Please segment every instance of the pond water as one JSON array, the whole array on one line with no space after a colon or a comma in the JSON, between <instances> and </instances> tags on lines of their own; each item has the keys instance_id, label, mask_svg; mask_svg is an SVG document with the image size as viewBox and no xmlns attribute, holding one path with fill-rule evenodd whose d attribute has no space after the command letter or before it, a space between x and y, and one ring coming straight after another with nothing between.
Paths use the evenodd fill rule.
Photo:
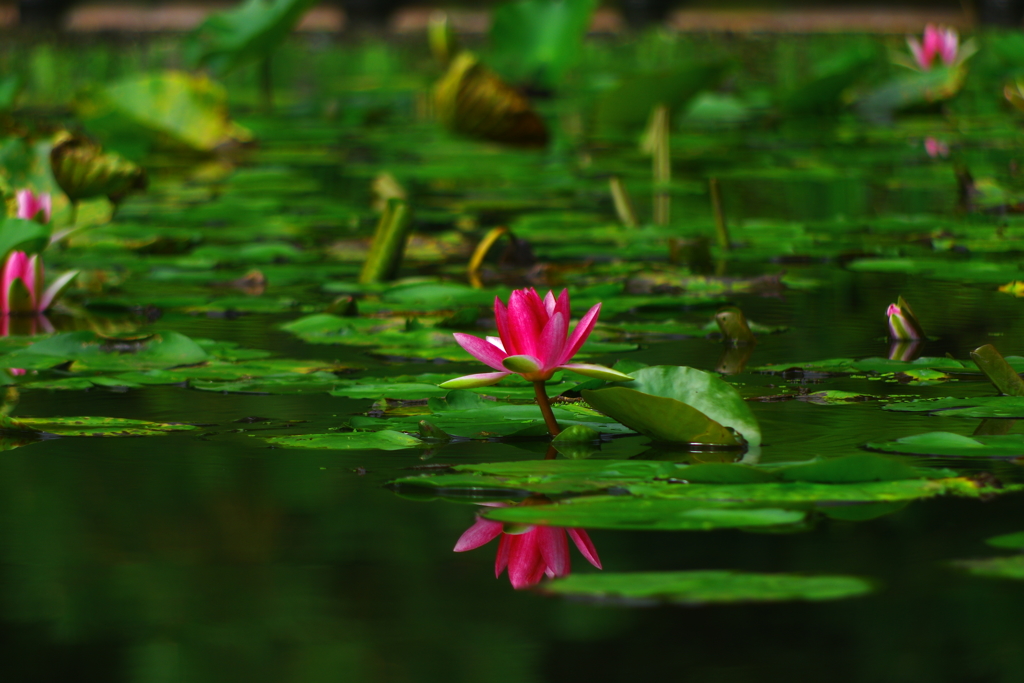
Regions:
<instances>
[{"instance_id":1,"label":"pond water","mask_svg":"<svg viewBox=\"0 0 1024 683\"><path fill-rule=\"evenodd\" d=\"M784 122L758 116L730 125L682 119L672 139L671 219L666 227L620 228L607 190L609 173L623 177L645 225L650 220L651 160L636 149L639 130L613 135L585 129L586 87L540 103L555 136L545 151L518 151L450 136L424 114L425 92L438 73L421 46L312 44L282 50L277 114L256 111L254 81L244 72L228 83L235 115L259 143L215 161L151 150L140 157L150 176L149 191L128 198L112 219L46 252L47 267L82 269L84 286L68 295L80 326L108 334L180 334L200 342L210 358L173 371L173 363L118 367L85 356L80 365L33 363L5 404L13 417L98 416L196 425L196 429L132 438L46 438L12 446L0 460L0 631L6 681L169 681L612 681L644 674L735 683L821 677L839 681L1017 681L1024 664L1020 635L1024 570L1000 579L971 573L955 561L1014 556L985 539L1024 530L1020 466L1010 457L878 455L919 469L916 476L988 486L981 497L946 495L920 500L853 498L859 505L796 504L798 523L712 530L589 529L606 573L722 570L861 577L869 586L848 599L679 605L655 596L574 599L514 588L493 574L495 544L458 555L451 550L479 509L474 503L518 496L387 487L396 479L482 463L541 462L547 440L479 437L413 448L313 449L267 437L348 432L353 417L430 416L419 395L352 396L352 385L430 373L450 378L479 370L438 327L438 338L420 333L444 317L482 304L517 287L570 288L576 313L604 298L592 362L684 366L715 373L729 350L707 325L720 306L731 303L764 328L743 369L723 377L746 399L762 430L761 450L688 452L658 447L639 434L604 438L584 462L746 462L763 469L867 453L861 446L932 432L1024 435L1022 423L952 417L884 410L895 398L991 398L996 388L971 370L906 374L926 367L785 370L816 361L889 357L885 309L902 294L929 333L922 355L969 361L971 350L993 343L1005 357L1024 355L1021 301L996 289L1020 273L1021 220L1007 210L970 212L961 206L954 164L1019 193L1020 120L975 81L943 111L909 115L883 127L846 114ZM80 46L82 58L28 44L8 47L7 61L31 58L35 71L27 89L41 116L55 119L60 77L76 84L175 62L173 45L132 46L121 64L104 44ZM355 283L375 221L370 183L385 170L407 188L417 221L397 288L361 288ZM745 60L733 87L776 86L762 61L789 65L793 48L768 38L657 39L633 45L593 45L588 64L598 74L620 54L639 63L703 48ZM484 298L466 287L466 261L480 236L500 224L531 244L538 266L485 266ZM348 292L357 295L360 317L378 325L292 333L289 323L319 313ZM712 242L713 274L701 279L669 260L669 239L702 237ZM734 249L716 248L707 178L719 178ZM925 138L939 137L955 151L951 158L931 158ZM267 280L257 293L237 282L256 268ZM828 40L801 38L798 47L813 56L828 48ZM455 294L414 289L439 280L460 284ZM574 576L599 573L571 548ZM258 349L281 366L237 370L264 360ZM391 427L415 435L416 421Z\"/></svg>"}]
</instances>

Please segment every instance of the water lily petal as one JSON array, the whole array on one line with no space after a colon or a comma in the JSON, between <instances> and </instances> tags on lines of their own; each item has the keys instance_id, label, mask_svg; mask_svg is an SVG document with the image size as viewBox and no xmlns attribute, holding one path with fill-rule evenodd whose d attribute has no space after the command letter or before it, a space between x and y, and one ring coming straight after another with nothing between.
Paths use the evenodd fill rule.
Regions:
<instances>
[{"instance_id":1,"label":"water lily petal","mask_svg":"<svg viewBox=\"0 0 1024 683\"><path fill-rule=\"evenodd\" d=\"M570 310L570 301L569 294L567 289L563 289L558 298L556 304L555 311L562 313L567 322L571 319Z\"/></svg>"},{"instance_id":2,"label":"water lily petal","mask_svg":"<svg viewBox=\"0 0 1024 683\"><path fill-rule=\"evenodd\" d=\"M449 380L438 385L442 388L449 389L469 389L493 385L511 373L507 371L502 372L484 373L474 374L463 376Z\"/></svg>"},{"instance_id":3,"label":"water lily petal","mask_svg":"<svg viewBox=\"0 0 1024 683\"><path fill-rule=\"evenodd\" d=\"M586 376L609 381L632 381L634 378L611 368L597 364L564 364L557 367L564 369Z\"/></svg>"},{"instance_id":4,"label":"water lily petal","mask_svg":"<svg viewBox=\"0 0 1024 683\"><path fill-rule=\"evenodd\" d=\"M537 342L547 318L543 305L535 291L529 290L517 290L512 292L509 298L508 312L509 332L510 338L514 340L517 351L521 354L537 355Z\"/></svg>"},{"instance_id":5,"label":"water lily petal","mask_svg":"<svg viewBox=\"0 0 1024 683\"><path fill-rule=\"evenodd\" d=\"M39 300L38 305L38 311L43 312L50 308L62 295L70 285L80 271L69 271L64 273L46 288ZM40 278L39 282L43 282Z\"/></svg>"},{"instance_id":6,"label":"water lily petal","mask_svg":"<svg viewBox=\"0 0 1024 683\"><path fill-rule=\"evenodd\" d=\"M559 365L563 364L570 360L579 350L591 332L598 318L602 304L598 303L593 306L584 316L577 325L569 339L563 352L563 356Z\"/></svg>"},{"instance_id":7,"label":"water lily petal","mask_svg":"<svg viewBox=\"0 0 1024 683\"><path fill-rule=\"evenodd\" d=\"M503 370L502 361L507 354L496 346L487 341L471 335L462 333L454 333L454 337L458 344L475 358L496 370Z\"/></svg>"},{"instance_id":8,"label":"water lily petal","mask_svg":"<svg viewBox=\"0 0 1024 683\"><path fill-rule=\"evenodd\" d=\"M549 369L557 366L563 354L568 329L568 320L560 312L556 312L548 321L541 334L537 357L542 361L544 369Z\"/></svg>"},{"instance_id":9,"label":"water lily petal","mask_svg":"<svg viewBox=\"0 0 1024 683\"><path fill-rule=\"evenodd\" d=\"M486 336L485 340L498 348L504 352L506 350L503 342L500 337L490 336Z\"/></svg>"},{"instance_id":10,"label":"water lily petal","mask_svg":"<svg viewBox=\"0 0 1024 683\"><path fill-rule=\"evenodd\" d=\"M539 372L544 369L542 363L535 357L528 355L516 355L503 358L503 367L509 371L521 374L529 374Z\"/></svg>"},{"instance_id":11,"label":"water lily petal","mask_svg":"<svg viewBox=\"0 0 1024 683\"><path fill-rule=\"evenodd\" d=\"M458 540L454 548L454 552L463 552L477 548L489 542L500 535L503 527L502 523L477 517L477 521L462 534Z\"/></svg>"},{"instance_id":12,"label":"water lily petal","mask_svg":"<svg viewBox=\"0 0 1024 683\"><path fill-rule=\"evenodd\" d=\"M494 305L495 315L495 319L499 337L502 341L502 347L507 353L512 354L519 353L518 347L515 340L510 333L508 317L508 310L504 303L496 296Z\"/></svg>"},{"instance_id":13,"label":"water lily petal","mask_svg":"<svg viewBox=\"0 0 1024 683\"><path fill-rule=\"evenodd\" d=\"M33 302L37 301L43 281L43 267L42 262L38 254L34 254L28 260L26 267L26 284L32 296Z\"/></svg>"},{"instance_id":14,"label":"water lily petal","mask_svg":"<svg viewBox=\"0 0 1024 683\"><path fill-rule=\"evenodd\" d=\"M550 289L545 296L543 301L546 312L549 317L553 315L556 309L556 301L552 291Z\"/></svg>"},{"instance_id":15,"label":"water lily petal","mask_svg":"<svg viewBox=\"0 0 1024 683\"><path fill-rule=\"evenodd\" d=\"M584 557L594 566L599 569L602 569L602 565L594 546L586 531L582 529L568 528L567 532L574 542L577 548Z\"/></svg>"},{"instance_id":16,"label":"water lily petal","mask_svg":"<svg viewBox=\"0 0 1024 683\"><path fill-rule=\"evenodd\" d=\"M919 41L914 37L907 36L907 44L913 56L915 61L921 69L926 70L930 68L930 59L926 58L924 50Z\"/></svg>"}]
</instances>

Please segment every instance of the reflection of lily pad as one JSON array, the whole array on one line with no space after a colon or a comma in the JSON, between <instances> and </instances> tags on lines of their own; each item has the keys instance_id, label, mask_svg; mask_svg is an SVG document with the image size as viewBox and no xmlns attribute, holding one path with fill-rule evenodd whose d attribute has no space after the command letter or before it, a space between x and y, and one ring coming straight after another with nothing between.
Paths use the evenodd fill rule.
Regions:
<instances>
[{"instance_id":1,"label":"reflection of lily pad","mask_svg":"<svg viewBox=\"0 0 1024 683\"><path fill-rule=\"evenodd\" d=\"M1024 555L1015 555L1011 556L955 561L953 565L979 577L1010 579L1019 581L1024 580Z\"/></svg>"},{"instance_id":2,"label":"reflection of lily pad","mask_svg":"<svg viewBox=\"0 0 1024 683\"><path fill-rule=\"evenodd\" d=\"M796 600L818 601L857 597L871 592L874 588L867 580L852 576L824 575L767 574L727 571L691 571L678 572L575 574L543 584L543 592L572 597L606 599L624 601L664 602L690 604L761 602L776 602Z\"/></svg>"},{"instance_id":3,"label":"reflection of lily pad","mask_svg":"<svg viewBox=\"0 0 1024 683\"><path fill-rule=\"evenodd\" d=\"M864 447L871 450L912 455L922 455L960 457L1024 457L1024 434L966 436L948 432L930 432L886 442L868 442Z\"/></svg>"}]
</instances>

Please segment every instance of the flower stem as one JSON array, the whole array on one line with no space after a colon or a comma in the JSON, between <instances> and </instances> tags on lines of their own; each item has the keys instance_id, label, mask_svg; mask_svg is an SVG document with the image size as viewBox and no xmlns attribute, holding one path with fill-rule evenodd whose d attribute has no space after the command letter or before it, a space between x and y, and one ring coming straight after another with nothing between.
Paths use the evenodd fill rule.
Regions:
<instances>
[{"instance_id":1,"label":"flower stem","mask_svg":"<svg viewBox=\"0 0 1024 683\"><path fill-rule=\"evenodd\" d=\"M558 435L561 431L555 418L542 380L533 382L535 391L536 399L542 413L549 432L553 438Z\"/></svg>"}]
</instances>

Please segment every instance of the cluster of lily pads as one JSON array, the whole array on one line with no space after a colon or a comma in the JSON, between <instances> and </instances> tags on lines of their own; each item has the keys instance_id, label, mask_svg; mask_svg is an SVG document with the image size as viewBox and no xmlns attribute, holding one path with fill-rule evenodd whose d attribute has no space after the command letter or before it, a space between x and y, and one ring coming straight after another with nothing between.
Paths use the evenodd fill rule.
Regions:
<instances>
[{"instance_id":1,"label":"cluster of lily pads","mask_svg":"<svg viewBox=\"0 0 1024 683\"><path fill-rule=\"evenodd\" d=\"M104 145L47 118L29 121L9 88L0 171L11 214L0 226L4 383L20 391L142 390L157 385L231 394L316 394L372 402L328 429L262 437L271 447L398 452L429 459L470 440L516 447L537 459L452 466L390 482L399 495L483 505L455 550L468 550L500 537L496 571L508 570L512 584L556 593L692 601L847 597L874 589L860 577L743 574L731 572L568 575L570 537L589 563L603 565L586 529L800 531L827 519L862 522L939 495L981 499L1019 491L1021 483L977 475L966 462L1014 463L1024 456L1024 436L1012 433L1013 419L1024 418L1024 360L981 346L970 359L920 355L930 342L903 299L887 311L892 339L918 343L885 356L750 364L759 339L800 331L745 320L737 299L819 289L823 283L786 266L823 262L859 273L904 273L1020 292L1016 259L994 257L1020 245L1015 191L965 170L988 131L952 130L942 111L964 87L972 50L949 29L930 27L902 53L910 70L872 86L878 51L859 45L769 98L729 90L730 60L594 75L576 62L594 1L516 2L497 10L489 54L464 51L442 17L430 35L438 67L385 101L385 116L417 106L401 126L375 127L378 106L352 81L348 104L362 119L349 138L335 118L293 128L255 113L241 126L228 114L229 90L215 82L260 66L261 107L274 105L270 61L309 2L253 0L208 20L188 41L187 58L201 72L156 71L89 88L74 101L75 121ZM955 417L979 423L970 437L959 426L857 444L867 452L798 463L772 451L757 417L765 403L788 401L812 412L854 403L884 415ZM924 206L962 192L964 216L900 215L863 219L863 206L838 217L815 213L814 187L850 176L866 183L864 140L896 150L887 184ZM194 426L94 417L16 418L11 400L0 415L8 449L48 436L157 435ZM292 358L172 329L208 317L228 320L254 315L322 360ZM761 122L826 113L842 146L827 160L755 128ZM715 372L637 361L637 350L695 338L722 344ZM58 298L43 292L42 260L69 273L55 284L74 288L42 324L36 318ZM1022 561L1016 557L966 563L971 572L1020 577ZM906 128L870 128L840 113L851 108L873 121L924 109ZM744 165L722 165L720 131L744 151ZM1023 64L1010 35L980 46ZM572 95L537 106L516 85ZM803 182L790 210L777 188L796 177ZM568 294L541 297L533 289L568 290L582 318L573 325ZM732 137L750 125L753 143ZM650 214L633 199L651 194ZM871 320L883 338L886 315ZM1020 550L1018 537L995 544Z\"/></svg>"}]
</instances>

